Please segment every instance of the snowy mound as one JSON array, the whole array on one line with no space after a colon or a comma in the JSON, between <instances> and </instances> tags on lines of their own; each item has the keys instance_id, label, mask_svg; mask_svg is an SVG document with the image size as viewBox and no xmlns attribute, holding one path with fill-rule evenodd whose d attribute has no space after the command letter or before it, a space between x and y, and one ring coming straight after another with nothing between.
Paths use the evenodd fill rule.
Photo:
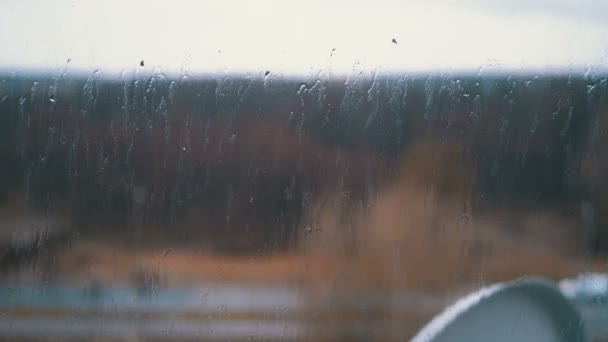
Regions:
<instances>
[{"instance_id":1,"label":"snowy mound","mask_svg":"<svg viewBox=\"0 0 608 342\"><path fill-rule=\"evenodd\" d=\"M585 341L581 320L577 313L558 288L552 282L541 279L523 279L514 282L498 284L488 287L461 299L437 316L419 332L413 341L417 342L428 341L436 342L443 341L533 341L537 342L550 341Z\"/></svg>"}]
</instances>

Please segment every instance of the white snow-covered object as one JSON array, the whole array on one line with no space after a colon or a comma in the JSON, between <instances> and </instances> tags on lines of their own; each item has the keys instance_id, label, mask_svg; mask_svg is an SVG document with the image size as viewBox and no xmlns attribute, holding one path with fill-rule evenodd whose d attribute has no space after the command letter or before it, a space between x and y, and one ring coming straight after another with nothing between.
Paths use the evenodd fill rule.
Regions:
<instances>
[{"instance_id":1,"label":"white snow-covered object","mask_svg":"<svg viewBox=\"0 0 608 342\"><path fill-rule=\"evenodd\" d=\"M481 341L532 341L537 342L554 341L585 341L584 333L581 320L576 310L553 282L538 278L526 278L515 281L493 285L482 289L459 300L437 316L416 335L412 341L417 342L464 341L470 342Z\"/></svg>"},{"instance_id":2,"label":"white snow-covered object","mask_svg":"<svg viewBox=\"0 0 608 342\"><path fill-rule=\"evenodd\" d=\"M575 278L565 279L559 282L559 287L567 298L574 300L588 300L608 298L608 274L594 273L586 273L580 275Z\"/></svg>"}]
</instances>

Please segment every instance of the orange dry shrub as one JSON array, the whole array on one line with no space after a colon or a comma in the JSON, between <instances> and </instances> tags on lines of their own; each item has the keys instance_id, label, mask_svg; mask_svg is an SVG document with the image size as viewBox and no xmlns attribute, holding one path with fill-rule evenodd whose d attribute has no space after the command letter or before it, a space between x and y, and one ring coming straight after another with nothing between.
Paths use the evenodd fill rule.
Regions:
<instances>
[{"instance_id":1,"label":"orange dry shrub","mask_svg":"<svg viewBox=\"0 0 608 342\"><path fill-rule=\"evenodd\" d=\"M471 207L470 200L475 190L475 179L474 165L466 150L460 144L429 141L421 141L411 147L404 155L397 177L390 185L379 191L369 206L335 205L340 201L332 200L321 203L310 214L315 224L302 230L302 249L311 255L323 255L337 263L335 281L357 287L417 288L436 289L456 288L484 282L490 282L530 275L545 276L556 279L593 267L582 260L583 243L577 222L550 210L535 213L494 210L485 216L477 215ZM318 279L317 286L331 286L333 279ZM344 207L349 214L349 219L343 218ZM327 196L334 199L341 195Z\"/></svg>"}]
</instances>

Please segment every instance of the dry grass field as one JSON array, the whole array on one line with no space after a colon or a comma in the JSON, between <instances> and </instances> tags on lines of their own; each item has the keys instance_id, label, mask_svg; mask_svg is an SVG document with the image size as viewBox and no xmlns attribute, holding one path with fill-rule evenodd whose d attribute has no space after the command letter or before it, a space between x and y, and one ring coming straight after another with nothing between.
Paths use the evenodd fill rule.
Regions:
<instances>
[{"instance_id":1,"label":"dry grass field","mask_svg":"<svg viewBox=\"0 0 608 342\"><path fill-rule=\"evenodd\" d=\"M606 271L606 259L588 257L585 253L578 223L556 210L521 212L498 209L492 215L476 216L467 200L473 190L474 174L458 146L428 142L419 144L406 153L397 180L380 190L367 207L349 205L342 194L330 194L311 209L306 221L312 223L300 228L299 241L286 252L268 252L243 256L232 256L213 253L207 246L213 242L197 241L179 243L150 233L142 235L142 242L134 247L126 237L116 234L105 239L75 238L60 247L49 249L39 263L39 273L46 269L53 279L78 282L95 281L109 285L128 284L141 269L154 269L168 286L207 282L286 283L318 287L347 286L357 288L405 288L432 289L442 291L531 275L558 279L586 271ZM35 274L25 267L17 278ZM5 211L18 216L19 209L5 207Z\"/></svg>"}]
</instances>

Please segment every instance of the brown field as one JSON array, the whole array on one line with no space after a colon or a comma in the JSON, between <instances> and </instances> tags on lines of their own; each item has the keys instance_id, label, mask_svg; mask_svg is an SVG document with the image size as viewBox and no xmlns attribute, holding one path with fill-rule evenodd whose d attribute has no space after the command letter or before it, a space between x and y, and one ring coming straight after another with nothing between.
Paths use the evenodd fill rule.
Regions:
<instances>
[{"instance_id":1,"label":"brown field","mask_svg":"<svg viewBox=\"0 0 608 342\"><path fill-rule=\"evenodd\" d=\"M486 217L475 216L468 201L472 189L474 174L458 146L436 143L420 143L407 154L397 180L379 192L368 207L356 207L344 214L348 200L341 194L330 194L309 213L306 221L311 223L300 229L299 243L286 252L268 252L242 256L217 255L207 248L212 241L198 247L196 241L186 244L145 233L142 242L134 246L124 236L118 235L97 240L85 237L73 240L66 246L52 249L39 262L39 271L54 279L72 282L100 282L108 285L130 284L137 273L149 269L159 275L165 286L180 286L205 282L276 283L304 285L316 288L350 287L355 288L413 288L446 291L530 275L547 277L556 280L586 271L607 271L606 259L587 257L577 221L554 210L523 212L501 208ZM10 277L24 279L36 274L27 268Z\"/></svg>"}]
</instances>

